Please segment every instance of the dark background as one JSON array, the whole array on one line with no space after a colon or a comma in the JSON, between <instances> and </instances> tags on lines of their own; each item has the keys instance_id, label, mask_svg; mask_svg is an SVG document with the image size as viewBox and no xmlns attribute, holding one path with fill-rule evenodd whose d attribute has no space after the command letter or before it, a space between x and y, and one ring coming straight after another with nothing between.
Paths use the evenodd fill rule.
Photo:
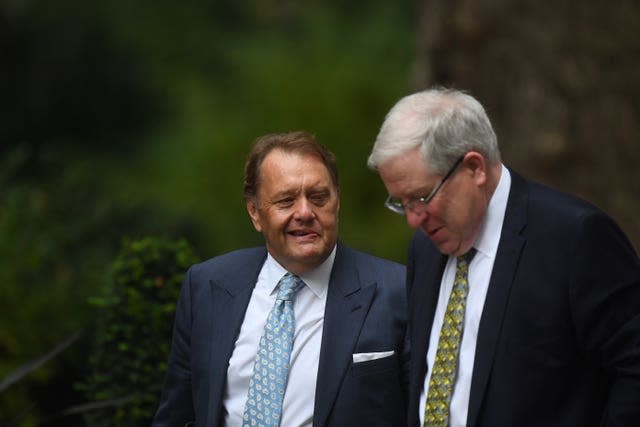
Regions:
<instances>
[{"instance_id":1,"label":"dark background","mask_svg":"<svg viewBox=\"0 0 640 427\"><path fill-rule=\"evenodd\" d=\"M305 128L337 154L341 177L341 238L350 246L403 262L410 231L403 220L381 207L386 194L378 177L366 168L366 158L386 112L403 95L436 84L465 89L482 102L495 126L505 163L528 177L590 200L614 217L636 246L640 246L640 30L640 4L630 0L545 3L531 0L317 1L154 1L6 0L0 3L0 376L0 425L83 425L80 418L59 417L65 409L85 402L72 385L84 377L90 340L82 337L56 356L9 385L6 380L21 367L48 352L82 329L89 336L95 310L87 302L109 282L110 266L124 238L150 235L187 238L202 259L236 248L262 243L247 217L241 196L243 162L253 138L266 133Z\"/></svg>"}]
</instances>

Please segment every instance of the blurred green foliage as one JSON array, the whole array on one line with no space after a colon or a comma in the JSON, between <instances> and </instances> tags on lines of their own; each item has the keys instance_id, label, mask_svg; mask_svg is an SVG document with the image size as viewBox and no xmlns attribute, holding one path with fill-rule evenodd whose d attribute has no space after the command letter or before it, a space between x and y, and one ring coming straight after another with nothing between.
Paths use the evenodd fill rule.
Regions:
<instances>
[{"instance_id":1,"label":"blurred green foliage","mask_svg":"<svg viewBox=\"0 0 640 427\"><path fill-rule=\"evenodd\" d=\"M193 250L185 240L172 240L153 238L145 238L133 241L125 241L121 252L113 265L113 279L103 295L92 299L92 306L96 308L97 324L92 333L94 342L90 350L89 374L80 387L89 402L114 402L113 406L86 412L85 418L88 426L120 426L149 425L156 408L165 375L176 303L185 271L197 260Z\"/></svg>"},{"instance_id":2,"label":"blurred green foliage","mask_svg":"<svg viewBox=\"0 0 640 427\"><path fill-rule=\"evenodd\" d=\"M0 164L0 308L2 315L0 326L0 377L6 377L21 365L40 356L70 335L85 328L90 332L95 310L87 304L87 299L108 284L109 266L123 235L138 235L148 231L160 233L158 224L168 225L162 234L171 235L172 231L162 214L150 212L141 206L116 205L98 191L99 184L92 179L85 163L66 164L64 158L43 149L37 153L23 145L9 151ZM76 375L82 375L88 352L80 344L31 373L24 382L13 385L0 394L0 425L11 425L13 419L17 425L37 425L40 417L47 417L65 408L56 405L57 400L73 399L71 385ZM174 235L187 235L186 228L178 226ZM60 391L51 385L63 381ZM44 407L36 402L44 397Z\"/></svg>"},{"instance_id":3,"label":"blurred green foliage","mask_svg":"<svg viewBox=\"0 0 640 427\"><path fill-rule=\"evenodd\" d=\"M135 238L150 235L186 238L202 256L209 257L235 248L261 244L262 240L249 223L242 199L242 168L252 140L261 134L296 129L307 129L336 154L341 175L341 237L348 245L402 262L410 232L403 222L381 208L386 193L377 176L365 168L366 156L388 107L409 88L407 78L414 49L413 6L412 0L353 2L331 0L303 2L262 0L199 2L99 0L91 3L74 0L57 2L8 0L0 5L0 158L0 366L0 379L5 378L29 361L39 357L76 331L84 330L84 338L52 360L0 393L0 425L83 425L85 420L64 416L66 408L86 403L86 398L71 386L87 376L92 344L97 337L97 308L86 301L109 287L109 267L117 255L123 235ZM143 350L160 352L162 342Z\"/></svg>"}]
</instances>

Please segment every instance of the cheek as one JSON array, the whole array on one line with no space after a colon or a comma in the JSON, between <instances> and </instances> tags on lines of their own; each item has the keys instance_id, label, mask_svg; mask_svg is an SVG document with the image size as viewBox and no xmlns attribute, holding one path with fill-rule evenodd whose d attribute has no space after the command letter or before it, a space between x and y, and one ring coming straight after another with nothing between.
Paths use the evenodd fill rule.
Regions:
<instances>
[{"instance_id":1,"label":"cheek","mask_svg":"<svg viewBox=\"0 0 640 427\"><path fill-rule=\"evenodd\" d=\"M267 215L262 216L259 221L261 227L264 233L273 235L276 234L281 234L285 230L290 216L284 213L276 211L272 211Z\"/></svg>"},{"instance_id":2,"label":"cheek","mask_svg":"<svg viewBox=\"0 0 640 427\"><path fill-rule=\"evenodd\" d=\"M334 206L323 208L317 212L317 217L322 226L327 228L336 227L338 222L338 205L332 205Z\"/></svg>"},{"instance_id":3,"label":"cheek","mask_svg":"<svg viewBox=\"0 0 640 427\"><path fill-rule=\"evenodd\" d=\"M419 220L414 223L415 227L420 227L426 232L431 229L439 227L443 227L444 231L451 237L459 233L461 221L461 214L459 210L452 206L444 206L430 210L428 216L418 216ZM408 223L412 226L412 222L408 220L413 217L407 216Z\"/></svg>"},{"instance_id":4,"label":"cheek","mask_svg":"<svg viewBox=\"0 0 640 427\"><path fill-rule=\"evenodd\" d=\"M472 203L467 203L451 211L452 221L457 232L460 233L462 238L466 238L475 233L482 220L482 211L479 206Z\"/></svg>"}]
</instances>

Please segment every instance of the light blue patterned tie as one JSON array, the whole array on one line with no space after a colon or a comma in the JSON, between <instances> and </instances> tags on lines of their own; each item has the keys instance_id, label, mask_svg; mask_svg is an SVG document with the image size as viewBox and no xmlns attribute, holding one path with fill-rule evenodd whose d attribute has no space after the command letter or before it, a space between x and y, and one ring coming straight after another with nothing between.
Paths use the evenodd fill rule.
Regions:
<instances>
[{"instance_id":1,"label":"light blue patterned tie","mask_svg":"<svg viewBox=\"0 0 640 427\"><path fill-rule=\"evenodd\" d=\"M282 403L286 387L290 356L295 328L295 320L292 301L294 294L305 284L298 276L288 273L279 281L279 290L276 301L268 317L259 345L250 382L248 396L243 417L243 427L264 426L279 426L282 409Z\"/></svg>"}]
</instances>

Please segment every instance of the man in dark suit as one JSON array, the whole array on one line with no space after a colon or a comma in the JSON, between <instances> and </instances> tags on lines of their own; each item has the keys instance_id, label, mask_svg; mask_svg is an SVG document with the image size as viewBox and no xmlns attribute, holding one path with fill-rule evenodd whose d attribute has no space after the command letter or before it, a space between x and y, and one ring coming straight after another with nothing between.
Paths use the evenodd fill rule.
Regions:
<instances>
[{"instance_id":1,"label":"man in dark suit","mask_svg":"<svg viewBox=\"0 0 640 427\"><path fill-rule=\"evenodd\" d=\"M265 135L257 140L246 162L244 193L248 213L256 230L264 235L266 247L237 250L193 266L187 273L178 303L167 377L153 426L238 426L242 425L321 426L395 426L403 424L405 419L409 347L406 342L406 317L405 270L402 265L349 249L338 241L339 188L334 155L304 132ZM281 327L294 333L271 342L271 313L281 303L279 315L288 311L280 279L292 275L297 279L292 302L291 327ZM272 379L282 374L279 369L272 369L282 362L284 393L266 394L283 383ZM280 350L281 343L293 339L289 346Z\"/></svg>"},{"instance_id":2,"label":"man in dark suit","mask_svg":"<svg viewBox=\"0 0 640 427\"><path fill-rule=\"evenodd\" d=\"M367 164L377 170L388 191L387 208L405 216L409 226L418 229L410 244L407 268L410 340L412 344L408 426L638 426L640 422L640 261L633 247L612 219L587 202L528 181L502 165L496 137L483 107L472 97L456 90L431 89L402 98L389 112L378 135Z\"/></svg>"}]
</instances>

